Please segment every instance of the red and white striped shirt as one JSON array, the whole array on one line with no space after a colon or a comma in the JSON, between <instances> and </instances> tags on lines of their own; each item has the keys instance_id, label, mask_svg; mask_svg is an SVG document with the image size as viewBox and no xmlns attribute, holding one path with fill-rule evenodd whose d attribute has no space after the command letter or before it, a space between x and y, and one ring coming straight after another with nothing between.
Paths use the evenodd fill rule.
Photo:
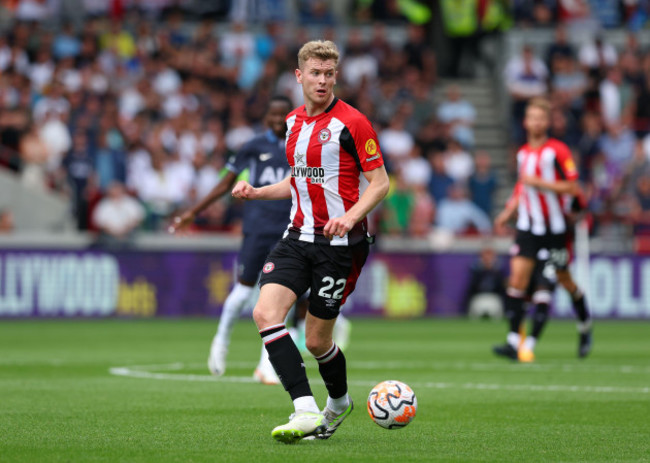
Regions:
<instances>
[{"instance_id":1,"label":"red and white striped shirt","mask_svg":"<svg viewBox=\"0 0 650 463\"><path fill-rule=\"evenodd\" d=\"M365 218L354 226L343 238L336 236L330 241L323 234L323 228L331 218L343 216L359 199L368 184L362 172L374 170L384 164L376 134L367 118L357 110L336 97L326 111L313 117L308 117L304 105L291 112L287 117L286 153L291 170L291 189L292 199L291 222L285 235L298 240L339 246L356 244L367 236L367 222Z\"/></svg>"},{"instance_id":2,"label":"red and white striped shirt","mask_svg":"<svg viewBox=\"0 0 650 463\"><path fill-rule=\"evenodd\" d=\"M518 183L515 189L514 195L519 197L517 229L524 231L529 231L535 235L543 235L548 233L557 234L566 232L568 227L566 219L567 203L571 198L567 195ZM565 144L555 139L549 139L541 146L534 149L525 144L517 154L517 159L519 176L534 176L552 182L563 180L575 180L579 177L569 149Z\"/></svg>"}]
</instances>

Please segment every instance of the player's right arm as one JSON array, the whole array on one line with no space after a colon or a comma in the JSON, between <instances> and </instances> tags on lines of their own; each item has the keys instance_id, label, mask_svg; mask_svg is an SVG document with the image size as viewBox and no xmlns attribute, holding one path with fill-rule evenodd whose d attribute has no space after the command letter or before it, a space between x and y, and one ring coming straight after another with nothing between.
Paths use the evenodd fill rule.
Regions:
<instances>
[{"instance_id":1,"label":"player's right arm","mask_svg":"<svg viewBox=\"0 0 650 463\"><path fill-rule=\"evenodd\" d=\"M506 224L514 215L518 208L519 202L519 197L521 189L521 183L517 183L514 188L511 196L506 203L505 207L496 217L494 221L495 231L500 234L503 231Z\"/></svg>"},{"instance_id":2,"label":"player's right arm","mask_svg":"<svg viewBox=\"0 0 650 463\"><path fill-rule=\"evenodd\" d=\"M178 230L192 223L199 214L231 189L238 175L229 170L222 180L198 203L193 207L173 219L172 223L169 228L169 233L174 233Z\"/></svg>"},{"instance_id":3,"label":"player's right arm","mask_svg":"<svg viewBox=\"0 0 650 463\"><path fill-rule=\"evenodd\" d=\"M291 188L290 183L291 177L287 176L285 179L277 183L258 188L253 187L247 181L240 181L237 183L232 191L232 196L236 198L251 200L279 200L291 198Z\"/></svg>"}]
</instances>

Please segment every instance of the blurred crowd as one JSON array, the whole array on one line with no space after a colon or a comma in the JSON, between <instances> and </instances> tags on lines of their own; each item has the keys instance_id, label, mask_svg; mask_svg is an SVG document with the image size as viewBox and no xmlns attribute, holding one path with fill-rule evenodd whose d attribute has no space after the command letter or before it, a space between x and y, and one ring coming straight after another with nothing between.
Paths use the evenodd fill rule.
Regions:
<instances>
[{"instance_id":1,"label":"blurred crowd","mask_svg":"<svg viewBox=\"0 0 650 463\"><path fill-rule=\"evenodd\" d=\"M631 30L638 30L646 25L650 16L650 2L646 0L512 0L514 18L518 26L552 27L558 23L583 27L592 27L615 28L625 27Z\"/></svg>"},{"instance_id":2,"label":"blurred crowd","mask_svg":"<svg viewBox=\"0 0 650 463\"><path fill-rule=\"evenodd\" d=\"M504 76L512 101L512 117L513 149L525 140L521 122L526 101L533 96L548 96L552 103L550 135L563 141L570 147L579 170L581 182L585 190L588 207L594 219L595 232L604 235L624 235L631 229L636 234L647 234L650 229L650 54L639 45L636 35L630 31L623 47L617 49L601 34L596 34L589 40L576 47L568 39L567 29L562 25L555 29L555 40L545 49L536 49L531 45L524 45L520 54L512 57L504 69Z\"/></svg>"},{"instance_id":3,"label":"blurred crowd","mask_svg":"<svg viewBox=\"0 0 650 463\"><path fill-rule=\"evenodd\" d=\"M301 1L297 11L304 26L294 27L279 1L274 11L273 1L213 2L214 14L201 15L183 8L167 8L172 4L202 2L152 1L83 2L99 9L86 11L82 22L48 22L45 8L55 0L18 0L13 7L14 20L0 34L0 165L13 170L27 188L68 195L78 230L94 230L111 237L126 238L136 229L164 230L170 217L206 195L221 178L225 161L262 128L266 104L274 93L288 95L296 106L302 104L301 88L294 79L297 49L311 38L334 40L342 52L336 94L363 112L373 122L393 184L389 196L373 219L379 232L396 236L426 237L435 229L452 233L491 234L495 192L514 180L498 178L491 165L492 153L477 150L474 132L476 109L455 84L440 85L431 28L419 24L428 11L403 9L410 2L355 2L355 18L368 24L366 28L337 29L326 1ZM606 230L608 224L633 226L640 233L649 228L650 184L647 173L650 145L650 59L631 33L625 48L618 50L600 36L578 48L568 41L564 27L558 27L555 42L545 51L526 46L508 62L503 75L512 100L512 148L523 142L522 109L530 96L547 95L554 101L552 135L565 141L574 151L599 230ZM442 1L444 30L463 47L462 32L476 35L463 18L479 18L482 32L503 23L505 6L513 7L516 22L528 21L517 13L526 1L503 2L499 0L467 2L469 16L453 14L454 0ZM242 204L227 198L216 203L198 218L195 229L238 233ZM536 12L540 5L557 15L563 0L534 2ZM386 21L398 25L402 33L388 37ZM79 0L58 0L61 7Z\"/></svg>"},{"instance_id":4,"label":"blurred crowd","mask_svg":"<svg viewBox=\"0 0 650 463\"><path fill-rule=\"evenodd\" d=\"M400 43L389 42L383 23L375 22L368 36L353 28L343 37L332 27L321 28L322 36L312 37L308 28L291 29L283 22L269 22L265 26L249 27L240 22L189 21L182 10L175 9L153 18L137 10L128 10L119 18L89 16L78 30L70 22L52 30L34 21L17 21L0 38L0 144L4 149L0 162L17 172L26 187L43 191L53 190L69 195L78 229L101 231L126 237L133 229L164 230L170 216L204 196L219 180L226 160L263 127L263 115L271 95L287 94L298 107L303 97L294 75L298 47L314 37L335 40L342 54L336 95L364 112L376 128L394 188L383 210L375 218L380 231L388 234L425 236L435 224L455 232L472 231L489 232L492 194L497 187L488 152L473 154L475 109L453 84L444 90L444 100L434 105L437 76L436 57L424 27L406 22ZM241 203L224 198L197 219L197 229L238 232Z\"/></svg>"}]
</instances>

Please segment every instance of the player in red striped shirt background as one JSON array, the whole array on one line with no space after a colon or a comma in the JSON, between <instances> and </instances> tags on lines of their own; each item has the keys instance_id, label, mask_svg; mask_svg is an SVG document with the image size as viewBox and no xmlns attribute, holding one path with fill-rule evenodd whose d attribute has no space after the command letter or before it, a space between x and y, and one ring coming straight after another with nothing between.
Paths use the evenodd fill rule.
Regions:
<instances>
[{"instance_id":1,"label":"player in red striped shirt background","mask_svg":"<svg viewBox=\"0 0 650 463\"><path fill-rule=\"evenodd\" d=\"M495 220L495 227L501 228L516 210L518 215L515 243L511 251L510 275L506 296L506 315L510 324L506 344L493 347L496 354L516 360L529 361L533 358L531 345L521 346L519 328L525 315L524 307L526 294L540 250L547 250L547 264L554 268L558 282L569 291L579 320L580 342L579 352L588 351L591 345L591 321L583 293L575 284L568 269L570 255L568 247L571 224L568 220L569 203L579 194L578 174L569 149L564 143L548 137L547 132L550 121L550 105L545 99L532 99L526 109L524 124L527 134L527 142L517 153L518 180L512 200Z\"/></svg>"},{"instance_id":2,"label":"player in red striped shirt background","mask_svg":"<svg viewBox=\"0 0 650 463\"><path fill-rule=\"evenodd\" d=\"M375 132L366 116L334 96L339 54L335 44L329 41L313 41L305 44L299 52L296 79L302 87L305 104L291 112L287 118L286 151L292 174L279 183L255 189L246 182L239 182L231 193L237 198L270 200L292 198L290 222L284 237L267 257L260 281L261 291L253 315L273 365L294 404L295 412L287 423L273 429L272 436L277 440L290 444L304 437L328 439L353 409L353 403L347 392L346 362L343 353L332 340L332 331L341 306L352 291L369 252L369 239L366 216L388 193L389 182ZM286 314L296 299L309 289L310 306L306 319L306 346L319 363L319 370L328 391L327 404L320 413L310 387L302 358L284 325Z\"/></svg>"}]
</instances>

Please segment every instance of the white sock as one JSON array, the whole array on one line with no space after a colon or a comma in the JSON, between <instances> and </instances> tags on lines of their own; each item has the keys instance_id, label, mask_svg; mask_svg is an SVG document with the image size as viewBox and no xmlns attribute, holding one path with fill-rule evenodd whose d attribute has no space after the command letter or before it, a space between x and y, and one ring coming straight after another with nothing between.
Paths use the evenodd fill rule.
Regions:
<instances>
[{"instance_id":1,"label":"white sock","mask_svg":"<svg viewBox=\"0 0 650 463\"><path fill-rule=\"evenodd\" d=\"M328 396L327 401L327 407L331 410L338 414L342 413L346 410L350 403L350 399L347 393L340 398L334 399Z\"/></svg>"},{"instance_id":2,"label":"white sock","mask_svg":"<svg viewBox=\"0 0 650 463\"><path fill-rule=\"evenodd\" d=\"M577 325L577 329L579 333L584 334L589 332L591 328L592 323L591 322L591 317L584 322L578 322Z\"/></svg>"},{"instance_id":3,"label":"white sock","mask_svg":"<svg viewBox=\"0 0 650 463\"><path fill-rule=\"evenodd\" d=\"M275 371L270 361L269 356L264 344L262 342L262 346L260 360L258 366L259 369L264 372L268 372Z\"/></svg>"},{"instance_id":4,"label":"white sock","mask_svg":"<svg viewBox=\"0 0 650 463\"><path fill-rule=\"evenodd\" d=\"M513 348L518 349L521 338L519 334L514 332L509 332L507 336L507 343L511 345Z\"/></svg>"},{"instance_id":5,"label":"white sock","mask_svg":"<svg viewBox=\"0 0 650 463\"><path fill-rule=\"evenodd\" d=\"M221 315L217 332L214 339L213 343L225 346L229 344L234 322L238 319L240 314L248 299L255 288L236 283L226 300Z\"/></svg>"},{"instance_id":6,"label":"white sock","mask_svg":"<svg viewBox=\"0 0 650 463\"><path fill-rule=\"evenodd\" d=\"M529 336L525 338L523 345L524 349L531 350L529 351L534 351L534 350L536 343L536 338L532 337L533 336Z\"/></svg>"},{"instance_id":7,"label":"white sock","mask_svg":"<svg viewBox=\"0 0 650 463\"><path fill-rule=\"evenodd\" d=\"M294 399L293 401L296 413L310 412L315 413L319 413L320 411L315 400L313 396L304 396Z\"/></svg>"}]
</instances>

